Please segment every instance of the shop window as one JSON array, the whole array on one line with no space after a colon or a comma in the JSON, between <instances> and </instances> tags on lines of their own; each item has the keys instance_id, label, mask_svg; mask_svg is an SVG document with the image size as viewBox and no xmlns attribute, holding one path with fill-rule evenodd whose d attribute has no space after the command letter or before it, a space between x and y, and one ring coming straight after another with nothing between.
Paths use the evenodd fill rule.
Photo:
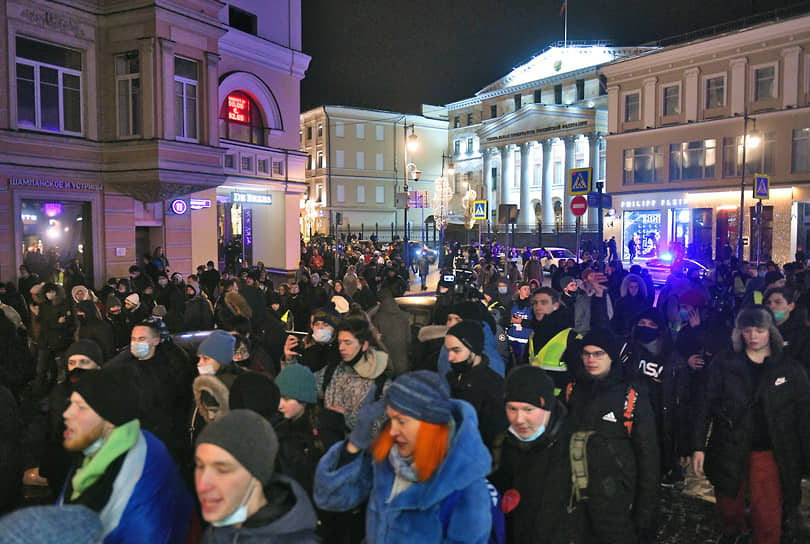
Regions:
<instances>
[{"instance_id":1,"label":"shop window","mask_svg":"<svg viewBox=\"0 0 810 544\"><path fill-rule=\"evenodd\" d=\"M664 182L664 152L662 146L651 146L649 147L633 148L624 150L623 180L623 184L628 185Z\"/></svg>"},{"instance_id":2,"label":"shop window","mask_svg":"<svg viewBox=\"0 0 810 544\"><path fill-rule=\"evenodd\" d=\"M715 178L716 146L716 139L707 139L694 141L670 144L670 181L705 179Z\"/></svg>"},{"instance_id":3,"label":"shop window","mask_svg":"<svg viewBox=\"0 0 810 544\"><path fill-rule=\"evenodd\" d=\"M755 262L766 262L771 260L773 236L773 206L762 206L761 215L757 213L757 206L751 206L749 210L750 214L750 231L749 260ZM761 243L759 243L760 223L761 221ZM756 254L759 250L759 256Z\"/></svg>"},{"instance_id":4,"label":"shop window","mask_svg":"<svg viewBox=\"0 0 810 544\"><path fill-rule=\"evenodd\" d=\"M141 102L139 56L137 51L132 51L115 57L116 88L118 137L123 138L141 135Z\"/></svg>"},{"instance_id":5,"label":"shop window","mask_svg":"<svg viewBox=\"0 0 810 544\"><path fill-rule=\"evenodd\" d=\"M776 141L775 132L761 134L759 145L755 148L749 145L746 151L746 174L752 174L757 173L770 174L774 173L774 167L776 148ZM743 136L732 138L723 138L723 177L739 177L742 173L742 162ZM752 136L748 134L749 141Z\"/></svg>"},{"instance_id":6,"label":"shop window","mask_svg":"<svg viewBox=\"0 0 810 544\"><path fill-rule=\"evenodd\" d=\"M725 75L707 77L704 81L705 103L705 108L708 109L716 108L725 106Z\"/></svg>"},{"instance_id":7,"label":"shop window","mask_svg":"<svg viewBox=\"0 0 810 544\"><path fill-rule=\"evenodd\" d=\"M622 252L624 261L629 259L629 252L627 246L628 242L632 239L636 241L636 258L649 258L657 256L658 243L661 237L661 211L627 211L622 212L623 232Z\"/></svg>"},{"instance_id":8,"label":"shop window","mask_svg":"<svg viewBox=\"0 0 810 544\"><path fill-rule=\"evenodd\" d=\"M662 95L662 115L665 116L675 115L680 113L680 84L676 85L670 85L663 88Z\"/></svg>"},{"instance_id":9,"label":"shop window","mask_svg":"<svg viewBox=\"0 0 810 544\"><path fill-rule=\"evenodd\" d=\"M198 137L198 67L197 62L179 57L175 57L175 74L174 78L175 100L175 124L177 139L197 141Z\"/></svg>"},{"instance_id":10,"label":"shop window","mask_svg":"<svg viewBox=\"0 0 810 544\"><path fill-rule=\"evenodd\" d=\"M795 173L810 172L810 128L801 128L792 130L791 165L791 172Z\"/></svg>"},{"instance_id":11,"label":"shop window","mask_svg":"<svg viewBox=\"0 0 810 544\"><path fill-rule=\"evenodd\" d=\"M257 104L250 95L241 91L234 91L227 96L221 106L219 116L219 134L221 139L243 142L262 146L266 144L266 135L268 131L265 125L261 111ZM307 137L311 140L312 132L312 127L307 127Z\"/></svg>"},{"instance_id":12,"label":"shop window","mask_svg":"<svg viewBox=\"0 0 810 544\"><path fill-rule=\"evenodd\" d=\"M633 93L629 93L624 96L624 122L634 122L640 119L640 92L635 92Z\"/></svg>"},{"instance_id":13,"label":"shop window","mask_svg":"<svg viewBox=\"0 0 810 544\"><path fill-rule=\"evenodd\" d=\"M80 52L20 37L16 37L17 124L19 128L27 128L78 135L82 134L82 61Z\"/></svg>"}]
</instances>

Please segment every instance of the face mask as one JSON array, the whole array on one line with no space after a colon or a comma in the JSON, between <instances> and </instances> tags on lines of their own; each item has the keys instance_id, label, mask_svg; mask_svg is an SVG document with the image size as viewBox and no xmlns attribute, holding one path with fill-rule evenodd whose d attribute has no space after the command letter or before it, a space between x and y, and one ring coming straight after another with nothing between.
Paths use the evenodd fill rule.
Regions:
<instances>
[{"instance_id":1,"label":"face mask","mask_svg":"<svg viewBox=\"0 0 810 544\"><path fill-rule=\"evenodd\" d=\"M462 362L452 363L451 366L452 370L458 374L462 374L466 372L473 367L473 363L471 359Z\"/></svg>"},{"instance_id":2,"label":"face mask","mask_svg":"<svg viewBox=\"0 0 810 544\"><path fill-rule=\"evenodd\" d=\"M213 363L205 365L197 365L199 375L203 376L204 375L215 375L216 373Z\"/></svg>"},{"instance_id":3,"label":"face mask","mask_svg":"<svg viewBox=\"0 0 810 544\"><path fill-rule=\"evenodd\" d=\"M658 330L651 327L645 326L636 326L636 336L639 341L644 344L649 343L655 340L658 336Z\"/></svg>"},{"instance_id":4,"label":"face mask","mask_svg":"<svg viewBox=\"0 0 810 544\"><path fill-rule=\"evenodd\" d=\"M103 438L99 437L99 438L86 448L83 450L83 454L88 457L91 457L97 453L101 448L104 442Z\"/></svg>"},{"instance_id":5,"label":"face mask","mask_svg":"<svg viewBox=\"0 0 810 544\"><path fill-rule=\"evenodd\" d=\"M74 384L78 382L84 372L88 372L88 369L77 367L68 372L68 380Z\"/></svg>"},{"instance_id":6,"label":"face mask","mask_svg":"<svg viewBox=\"0 0 810 544\"><path fill-rule=\"evenodd\" d=\"M244 523L247 519L247 505L254 487L252 484L254 479L251 479L248 491L245 497L240 505L233 513L223 520L211 522L214 527L224 527Z\"/></svg>"},{"instance_id":7,"label":"face mask","mask_svg":"<svg viewBox=\"0 0 810 544\"><path fill-rule=\"evenodd\" d=\"M130 345L130 350L133 356L137 358L145 358L149 354L150 348L149 343L145 342L132 342Z\"/></svg>"},{"instance_id":8,"label":"face mask","mask_svg":"<svg viewBox=\"0 0 810 544\"><path fill-rule=\"evenodd\" d=\"M325 344L330 342L332 338L333 333L333 329L330 327L320 328L314 329L312 333L312 337L315 342Z\"/></svg>"},{"instance_id":9,"label":"face mask","mask_svg":"<svg viewBox=\"0 0 810 544\"><path fill-rule=\"evenodd\" d=\"M499 286L498 289L499 294L503 295L507 294L508 290L509 289L505 286Z\"/></svg>"},{"instance_id":10,"label":"face mask","mask_svg":"<svg viewBox=\"0 0 810 544\"><path fill-rule=\"evenodd\" d=\"M774 318L777 323L780 322L784 321L786 318L786 311L784 310L774 310L773 313Z\"/></svg>"},{"instance_id":11,"label":"face mask","mask_svg":"<svg viewBox=\"0 0 810 544\"><path fill-rule=\"evenodd\" d=\"M168 283L168 281L164 279L160 279L158 282L160 286L166 286Z\"/></svg>"},{"instance_id":12,"label":"face mask","mask_svg":"<svg viewBox=\"0 0 810 544\"><path fill-rule=\"evenodd\" d=\"M536 432L532 436L528 438L524 438L519 435L510 425L509 430L518 440L524 442L530 442L535 440L544 433L545 429L545 425L541 425Z\"/></svg>"},{"instance_id":13,"label":"face mask","mask_svg":"<svg viewBox=\"0 0 810 544\"><path fill-rule=\"evenodd\" d=\"M761 278L764 278L767 272L765 271L758 271L757 275Z\"/></svg>"},{"instance_id":14,"label":"face mask","mask_svg":"<svg viewBox=\"0 0 810 544\"><path fill-rule=\"evenodd\" d=\"M685 322L686 321L688 321L689 317L689 312L686 310L680 310L679 313L681 320Z\"/></svg>"},{"instance_id":15,"label":"face mask","mask_svg":"<svg viewBox=\"0 0 810 544\"><path fill-rule=\"evenodd\" d=\"M54 300L55 296L55 294L54 292L50 292L46 294L46 298L49 300Z\"/></svg>"}]
</instances>

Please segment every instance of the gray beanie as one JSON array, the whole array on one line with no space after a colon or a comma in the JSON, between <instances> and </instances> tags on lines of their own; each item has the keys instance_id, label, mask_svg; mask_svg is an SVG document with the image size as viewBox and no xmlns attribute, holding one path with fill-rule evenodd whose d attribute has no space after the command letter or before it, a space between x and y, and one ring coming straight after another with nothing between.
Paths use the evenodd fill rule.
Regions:
<instances>
[{"instance_id":1,"label":"gray beanie","mask_svg":"<svg viewBox=\"0 0 810 544\"><path fill-rule=\"evenodd\" d=\"M264 417L251 410L241 409L232 411L206 425L197 439L197 446L204 443L216 445L229 453L253 476L264 486L269 482L274 472L274 465L279 446L276 434L269 422Z\"/></svg>"},{"instance_id":2,"label":"gray beanie","mask_svg":"<svg viewBox=\"0 0 810 544\"><path fill-rule=\"evenodd\" d=\"M235 337L225 331L217 329L212 332L199 346L197 351L198 355L205 355L213 359L222 365L230 364L233 358L234 353Z\"/></svg>"},{"instance_id":3,"label":"gray beanie","mask_svg":"<svg viewBox=\"0 0 810 544\"><path fill-rule=\"evenodd\" d=\"M317 401L317 386L315 377L309 368L303 365L297 363L287 366L276 378L276 385L278 386L281 396L294 399L300 402L315 404Z\"/></svg>"}]
</instances>

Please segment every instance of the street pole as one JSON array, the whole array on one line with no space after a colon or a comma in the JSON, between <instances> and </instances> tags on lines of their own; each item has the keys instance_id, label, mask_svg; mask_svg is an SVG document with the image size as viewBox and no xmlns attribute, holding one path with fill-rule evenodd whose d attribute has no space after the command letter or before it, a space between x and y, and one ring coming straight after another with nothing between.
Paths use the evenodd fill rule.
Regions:
<instances>
[{"instance_id":1,"label":"street pole","mask_svg":"<svg viewBox=\"0 0 810 544\"><path fill-rule=\"evenodd\" d=\"M762 219L762 214L763 208L762 201L758 200L756 207L757 219L757 267L759 266L760 262L761 239Z\"/></svg>"},{"instance_id":2,"label":"street pole","mask_svg":"<svg viewBox=\"0 0 810 544\"><path fill-rule=\"evenodd\" d=\"M576 216L576 233L577 255L577 260L579 261L581 257L581 249L580 251L581 243L580 237L581 235L581 216Z\"/></svg>"},{"instance_id":3,"label":"street pole","mask_svg":"<svg viewBox=\"0 0 810 544\"><path fill-rule=\"evenodd\" d=\"M599 249L599 260L603 261L605 257L601 254L603 239L603 205L602 198L604 181L596 181L598 196L597 226L598 235L597 246Z\"/></svg>"}]
</instances>

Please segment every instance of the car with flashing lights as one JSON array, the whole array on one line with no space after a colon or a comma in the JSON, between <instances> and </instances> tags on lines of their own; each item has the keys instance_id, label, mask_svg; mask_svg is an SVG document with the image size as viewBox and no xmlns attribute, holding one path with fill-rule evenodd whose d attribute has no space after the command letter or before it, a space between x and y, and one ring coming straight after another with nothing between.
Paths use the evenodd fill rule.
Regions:
<instances>
[{"instance_id":1,"label":"car with flashing lights","mask_svg":"<svg viewBox=\"0 0 810 544\"><path fill-rule=\"evenodd\" d=\"M701 278L705 277L709 272L709 268L698 261L687 258L679 258L668 252L664 252L659 257L650 259L645 262L640 264L648 269L654 285L659 286L664 285L671 274L673 270L673 266L680 267L685 276L689 270L698 270Z\"/></svg>"},{"instance_id":2,"label":"car with flashing lights","mask_svg":"<svg viewBox=\"0 0 810 544\"><path fill-rule=\"evenodd\" d=\"M543 270L552 273L560 266L560 262L570 259L581 264L582 259L578 259L575 253L566 248L552 247L544 247L542 248L534 248L530 251L540 262Z\"/></svg>"}]
</instances>

